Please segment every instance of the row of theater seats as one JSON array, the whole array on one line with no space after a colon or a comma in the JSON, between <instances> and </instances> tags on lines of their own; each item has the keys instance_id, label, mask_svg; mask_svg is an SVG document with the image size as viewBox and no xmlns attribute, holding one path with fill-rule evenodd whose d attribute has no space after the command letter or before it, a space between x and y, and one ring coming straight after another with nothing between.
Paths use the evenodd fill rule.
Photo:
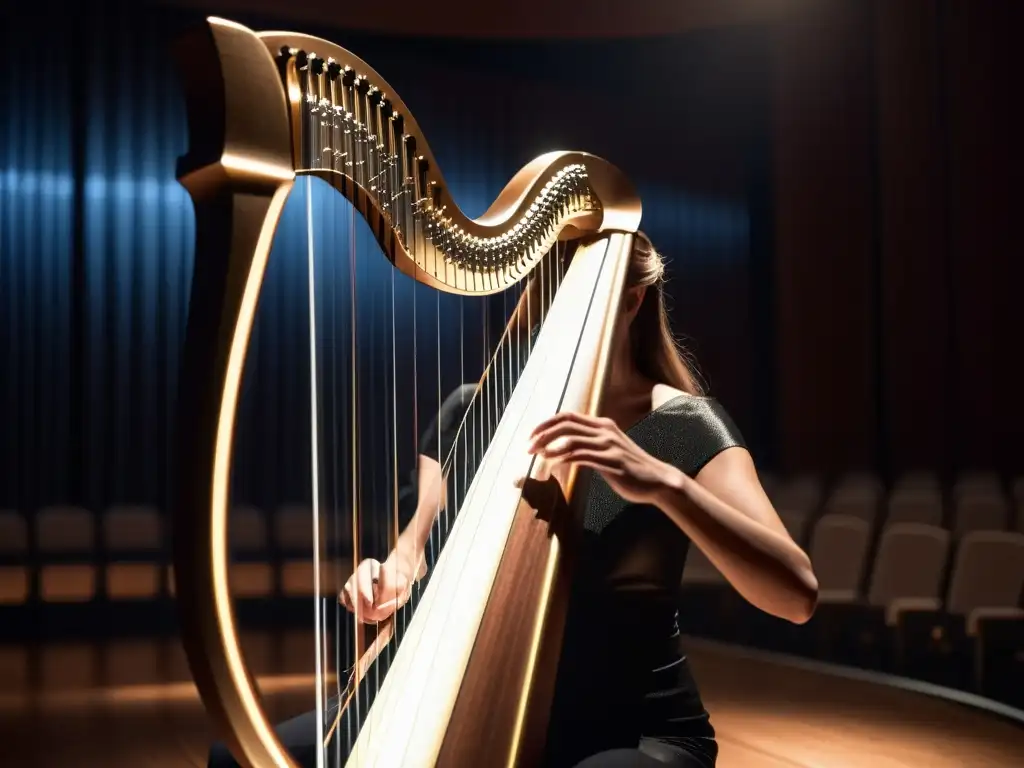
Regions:
<instances>
[{"instance_id":1,"label":"row of theater seats","mask_svg":"<svg viewBox=\"0 0 1024 768\"><path fill-rule=\"evenodd\" d=\"M1010 496L992 476L967 476L945 490L929 476L909 476L887 492L872 476L853 475L836 482L828 494L820 482L805 478L765 482L789 531L810 552L820 583L822 604L812 624L793 629L747 609L698 550L691 552L683 579L684 592L694 608L684 611L684 627L690 632L916 675L963 687L988 689L988 679L1014 680L1023 661L1021 597L1024 574L1024 538L1010 513ZM44 507L31 515L0 509L0 638L173 631L173 576L170 565L169 523L156 507L116 505L97 515L79 507ZM312 514L307 505L285 505L270 514L246 505L231 510L231 583L242 621L253 625L309 621L309 599L314 593ZM325 597L335 593L351 565L329 555L321 560L319 587ZM1003 643L1002 662L991 663L993 643ZM991 513L971 516L979 508ZM337 550L349 550L342 540Z\"/></svg>"},{"instance_id":2,"label":"row of theater seats","mask_svg":"<svg viewBox=\"0 0 1024 768\"><path fill-rule=\"evenodd\" d=\"M901 476L888 491L878 477L870 473L850 473L838 480L829 492L822 480L814 476L796 477L784 482L769 475L763 478L763 482L781 515L798 524L801 519L806 523L822 512L840 514L888 523L922 523L947 528L956 536L975 530L1016 530L1024 533L1024 476L1018 477L1006 488L998 474L987 472L970 472L960 475L950 487L944 488L935 473L915 472Z\"/></svg>"},{"instance_id":3,"label":"row of theater seats","mask_svg":"<svg viewBox=\"0 0 1024 768\"><path fill-rule=\"evenodd\" d=\"M77 506L53 506L40 509L30 518L11 510L0 510L0 607L82 605L97 603L138 603L163 600L173 596L173 573L170 563L170 534L168 523L154 506L113 506L99 516ZM285 505L278 509L271 522L259 509L243 505L232 510L229 527L232 552L231 581L235 596L243 599L274 596L311 596L314 582L312 553L314 541L311 508L301 505ZM320 578L324 591L335 590L335 560L326 557L321 563Z\"/></svg>"},{"instance_id":4,"label":"row of theater seats","mask_svg":"<svg viewBox=\"0 0 1024 768\"><path fill-rule=\"evenodd\" d=\"M819 479L798 477L783 484L766 477L765 483L793 537L815 550L835 540L842 556L833 553L817 558L824 594L850 594L866 587L869 556L876 547L877 531L889 531L887 542L930 541L934 552L943 551L973 532L982 531L986 541L1001 531L1024 528L1024 480L1017 483L1019 513L1014 521L1009 501L995 476L979 473L963 476L946 495L935 477L921 474L904 477L887 496L877 478L862 474L846 476L826 497ZM65 604L97 600L137 601L167 596L171 590L168 523L156 508L145 506L113 506L99 516L78 507L58 506L41 509L31 516L0 509L0 606L35 602ZM255 507L239 506L232 511L229 533L233 552L232 585L237 596L257 598L274 594L300 596L312 595L312 516L308 505L284 505L269 517ZM944 574L945 560L934 555L930 572L918 571L921 584L900 598L937 599L937 567ZM320 570L322 589L334 590L333 557L325 557ZM687 579L717 578L698 557L691 560ZM879 548L878 568L886 567L887 545ZM980 538L968 538L964 553L972 552ZM821 515L812 542L807 534Z\"/></svg>"},{"instance_id":5,"label":"row of theater seats","mask_svg":"<svg viewBox=\"0 0 1024 768\"><path fill-rule=\"evenodd\" d=\"M892 501L923 487L929 495L935 486L897 485L886 500L876 495L877 488L860 479L838 483L831 495L815 506L792 506L793 498L808 500L810 481L798 479L789 487L773 488L782 520L794 538L807 548L819 581L820 603L816 617L806 627L792 627L759 614L743 604L708 560L697 549L690 552L683 579L684 599L692 605L683 618L688 632L928 679L937 683L984 692L1024 707L1024 608L1024 533L1009 529L1005 515L966 520L972 498L1000 498L993 486L961 485L950 490L951 515L927 505L901 507ZM907 515L907 509L917 509L924 522Z\"/></svg>"}]
</instances>

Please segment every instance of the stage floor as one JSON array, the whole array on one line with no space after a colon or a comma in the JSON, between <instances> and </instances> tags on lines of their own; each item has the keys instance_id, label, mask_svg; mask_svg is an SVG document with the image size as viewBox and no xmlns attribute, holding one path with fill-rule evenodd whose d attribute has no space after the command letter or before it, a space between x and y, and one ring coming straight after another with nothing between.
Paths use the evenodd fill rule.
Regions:
<instances>
[{"instance_id":1,"label":"stage floor","mask_svg":"<svg viewBox=\"0 0 1024 768\"><path fill-rule=\"evenodd\" d=\"M1019 768L1024 765L1024 728L992 714L869 679L852 679L806 663L794 666L779 658L693 641L689 645L691 659L721 743L719 768ZM7 768L164 768L205 765L211 734L177 648L144 643L125 643L97 649L79 646L51 647L35 655L18 648L0 648L0 764ZM311 677L296 663L288 645L310 648L303 637L288 640L256 639L250 646L254 655L265 654L255 669L278 669L260 678L271 716L278 719L312 707Z\"/></svg>"}]
</instances>

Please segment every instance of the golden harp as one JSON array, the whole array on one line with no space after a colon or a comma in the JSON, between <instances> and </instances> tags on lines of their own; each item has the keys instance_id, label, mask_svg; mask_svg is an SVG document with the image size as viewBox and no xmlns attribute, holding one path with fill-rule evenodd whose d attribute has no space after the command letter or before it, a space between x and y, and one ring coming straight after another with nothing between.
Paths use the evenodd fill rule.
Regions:
<instances>
[{"instance_id":1,"label":"golden harp","mask_svg":"<svg viewBox=\"0 0 1024 768\"><path fill-rule=\"evenodd\" d=\"M179 178L193 199L196 218L195 264L176 420L174 531L175 584L184 643L194 679L210 718L240 764L262 768L296 765L273 732L240 649L229 579L228 517L235 431L243 368L273 238L286 200L300 175L319 177L350 201L395 269L439 291L486 296L524 282L559 242L575 249L529 358L507 400L427 586L361 726L346 765L385 768L429 766L537 765L541 757L560 642L568 573L565 537L522 500L513 481L537 470L525 447L532 427L560 410L598 411L613 327L641 207L633 188L616 167L582 152L553 152L538 158L517 173L482 217L470 220L456 205L412 113L382 78L362 61L329 41L294 33L258 32L214 17L182 42L179 53L189 119L189 150L179 166ZM557 478L571 508L581 486L571 473ZM355 685L363 668L354 664Z\"/></svg>"}]
</instances>

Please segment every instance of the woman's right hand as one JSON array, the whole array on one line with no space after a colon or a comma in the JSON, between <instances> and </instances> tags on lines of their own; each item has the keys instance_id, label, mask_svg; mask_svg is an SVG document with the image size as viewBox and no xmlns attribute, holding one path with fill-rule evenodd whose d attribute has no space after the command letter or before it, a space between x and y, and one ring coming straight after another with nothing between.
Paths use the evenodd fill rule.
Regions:
<instances>
[{"instance_id":1,"label":"woman's right hand","mask_svg":"<svg viewBox=\"0 0 1024 768\"><path fill-rule=\"evenodd\" d=\"M342 604L356 615L357 619L365 623L375 623L384 621L408 601L416 575L415 567L408 564L405 559L392 555L383 564L373 559L364 559L342 589L339 599Z\"/></svg>"}]
</instances>

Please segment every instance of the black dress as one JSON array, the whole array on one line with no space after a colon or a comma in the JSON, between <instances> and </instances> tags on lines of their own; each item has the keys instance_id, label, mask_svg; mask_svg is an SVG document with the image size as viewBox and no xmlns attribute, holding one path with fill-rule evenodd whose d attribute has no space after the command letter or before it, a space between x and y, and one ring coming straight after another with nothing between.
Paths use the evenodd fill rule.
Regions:
<instances>
[{"instance_id":1,"label":"black dress","mask_svg":"<svg viewBox=\"0 0 1024 768\"><path fill-rule=\"evenodd\" d=\"M677 620L680 582L690 541L663 512L653 506L627 504L595 473L588 498L584 536L577 565L553 703L544 768L714 768L717 752L714 731L679 643ZM662 405L628 430L628 434L643 450L694 477L720 451L744 444L738 430L717 400L681 395ZM459 388L443 404L437 422L428 429L420 452L438 459L450 446L473 388ZM279 736L299 764L315 766L317 732L315 712L290 720L277 728ZM227 750L217 744L210 754L210 768L236 766Z\"/></svg>"},{"instance_id":2,"label":"black dress","mask_svg":"<svg viewBox=\"0 0 1024 768\"><path fill-rule=\"evenodd\" d=\"M626 503L595 473L586 510L584 540L574 579L548 738L548 767L559 768L580 764L588 766L662 765L712 767L718 754L713 729L680 645L677 618L680 584L690 541L658 507ZM682 394L659 407L627 431L630 438L644 451L694 477L720 451L743 444L739 431L717 401Z\"/></svg>"}]
</instances>

